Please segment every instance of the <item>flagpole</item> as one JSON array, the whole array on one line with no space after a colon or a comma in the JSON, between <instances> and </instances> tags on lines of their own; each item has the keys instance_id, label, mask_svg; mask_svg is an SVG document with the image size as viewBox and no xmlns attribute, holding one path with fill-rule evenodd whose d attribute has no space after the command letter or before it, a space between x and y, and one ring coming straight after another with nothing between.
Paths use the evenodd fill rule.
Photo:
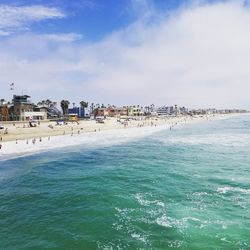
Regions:
<instances>
[{"instance_id":1,"label":"flagpole","mask_svg":"<svg viewBox=\"0 0 250 250\"><path fill-rule=\"evenodd\" d=\"M12 97L11 95L11 99L13 97L14 89L14 84L13 81L10 85L10 90Z\"/></svg>"}]
</instances>

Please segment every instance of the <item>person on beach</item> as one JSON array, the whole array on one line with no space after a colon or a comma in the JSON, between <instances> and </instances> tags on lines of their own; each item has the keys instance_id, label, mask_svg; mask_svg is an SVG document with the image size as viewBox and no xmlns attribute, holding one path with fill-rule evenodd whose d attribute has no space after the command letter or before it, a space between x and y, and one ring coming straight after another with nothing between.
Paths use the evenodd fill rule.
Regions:
<instances>
[{"instance_id":1,"label":"person on beach","mask_svg":"<svg viewBox=\"0 0 250 250\"><path fill-rule=\"evenodd\" d=\"M2 148L2 144L0 144L0 151Z\"/></svg>"}]
</instances>

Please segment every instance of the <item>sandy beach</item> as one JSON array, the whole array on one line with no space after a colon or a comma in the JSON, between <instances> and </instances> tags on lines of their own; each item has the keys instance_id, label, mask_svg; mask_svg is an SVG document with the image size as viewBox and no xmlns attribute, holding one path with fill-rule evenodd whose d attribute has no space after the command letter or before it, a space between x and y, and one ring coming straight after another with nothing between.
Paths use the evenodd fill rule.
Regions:
<instances>
[{"instance_id":1,"label":"sandy beach","mask_svg":"<svg viewBox=\"0 0 250 250\"><path fill-rule=\"evenodd\" d=\"M131 139L145 136L158 131L166 129L170 131L180 124L215 120L228 118L232 115L208 115L204 116L183 116L167 118L156 118L131 120L125 124L120 122L117 118L107 118L104 123L98 123L93 120L87 120L71 123L71 122L64 125L56 125L56 122L43 121L36 127L28 127L28 122L19 122L8 124L4 124L8 131L8 134L4 134L4 130L1 130L1 139L0 160L3 160L12 156L14 157L47 150L54 148L58 148L76 145L84 144L92 146L95 145L104 145L118 143Z\"/></svg>"}]
</instances>

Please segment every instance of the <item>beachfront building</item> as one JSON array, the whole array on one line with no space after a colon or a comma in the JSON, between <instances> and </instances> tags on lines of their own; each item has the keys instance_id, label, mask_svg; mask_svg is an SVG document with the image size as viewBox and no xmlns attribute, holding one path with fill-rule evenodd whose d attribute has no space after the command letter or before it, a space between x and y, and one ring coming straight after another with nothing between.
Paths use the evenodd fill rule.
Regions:
<instances>
[{"instance_id":1,"label":"beachfront building","mask_svg":"<svg viewBox=\"0 0 250 250\"><path fill-rule=\"evenodd\" d=\"M25 112L32 112L34 107L34 104L31 103L29 99L31 97L27 95L14 95L12 101L12 105L9 109L9 112L10 120L19 121L19 120L23 120L25 116Z\"/></svg>"},{"instance_id":2,"label":"beachfront building","mask_svg":"<svg viewBox=\"0 0 250 250\"><path fill-rule=\"evenodd\" d=\"M68 110L68 114L76 114L78 118L82 118L85 117L85 111L83 107L72 107L74 108L69 108Z\"/></svg>"},{"instance_id":3,"label":"beachfront building","mask_svg":"<svg viewBox=\"0 0 250 250\"><path fill-rule=\"evenodd\" d=\"M8 121L9 119L9 111L8 104L3 104L3 102L0 106L0 121Z\"/></svg>"},{"instance_id":4,"label":"beachfront building","mask_svg":"<svg viewBox=\"0 0 250 250\"><path fill-rule=\"evenodd\" d=\"M189 114L188 113L188 109L185 107L181 107L179 108L180 114L185 115Z\"/></svg>"},{"instance_id":5,"label":"beachfront building","mask_svg":"<svg viewBox=\"0 0 250 250\"><path fill-rule=\"evenodd\" d=\"M188 114L188 109L184 107L180 107L180 108L176 105L174 106L164 106L158 107L156 111L157 115L161 116L174 115L180 115L178 114L184 115Z\"/></svg>"},{"instance_id":6,"label":"beachfront building","mask_svg":"<svg viewBox=\"0 0 250 250\"><path fill-rule=\"evenodd\" d=\"M22 121L38 120L47 120L47 112L37 111L23 111L25 112L21 112L20 119Z\"/></svg>"},{"instance_id":7,"label":"beachfront building","mask_svg":"<svg viewBox=\"0 0 250 250\"><path fill-rule=\"evenodd\" d=\"M156 114L160 116L175 115L179 115L177 114L181 113L181 109L178 108L176 104L175 106L162 106L157 108L156 110Z\"/></svg>"},{"instance_id":8,"label":"beachfront building","mask_svg":"<svg viewBox=\"0 0 250 250\"><path fill-rule=\"evenodd\" d=\"M6 102L5 104L5 99L0 99L0 121L7 121L8 119L8 108Z\"/></svg>"},{"instance_id":9,"label":"beachfront building","mask_svg":"<svg viewBox=\"0 0 250 250\"><path fill-rule=\"evenodd\" d=\"M126 107L113 107L111 106L107 108L99 108L95 109L94 116L97 117L118 117L127 116L128 114L128 108Z\"/></svg>"},{"instance_id":10,"label":"beachfront building","mask_svg":"<svg viewBox=\"0 0 250 250\"><path fill-rule=\"evenodd\" d=\"M27 100L31 97L27 95L20 95L22 96L16 95L14 95L13 98L13 113L15 118L18 118L15 120L22 120L22 116L23 116L25 112L32 112L34 107L34 103L33 105L30 101L31 100Z\"/></svg>"},{"instance_id":11,"label":"beachfront building","mask_svg":"<svg viewBox=\"0 0 250 250\"><path fill-rule=\"evenodd\" d=\"M44 101L37 103L38 104L34 107L33 111L40 112L45 112L47 115L47 119L56 119L61 117L61 113L56 106L56 104L55 102L51 102L51 104L49 104L49 105L44 102L46 101ZM49 101L48 99L47 101Z\"/></svg>"},{"instance_id":12,"label":"beachfront building","mask_svg":"<svg viewBox=\"0 0 250 250\"><path fill-rule=\"evenodd\" d=\"M128 108L126 107L110 107L106 110L108 111L108 116L112 117L116 117L127 116L128 114Z\"/></svg>"},{"instance_id":13,"label":"beachfront building","mask_svg":"<svg viewBox=\"0 0 250 250\"><path fill-rule=\"evenodd\" d=\"M177 116L180 114L180 109L176 103L174 106L174 115Z\"/></svg>"},{"instance_id":14,"label":"beachfront building","mask_svg":"<svg viewBox=\"0 0 250 250\"><path fill-rule=\"evenodd\" d=\"M94 115L96 117L104 117L109 116L109 113L107 108L97 108L96 110L95 108Z\"/></svg>"},{"instance_id":15,"label":"beachfront building","mask_svg":"<svg viewBox=\"0 0 250 250\"><path fill-rule=\"evenodd\" d=\"M156 113L157 111L157 115L161 116L165 116L169 115L169 110L167 106L161 106L163 107L158 107Z\"/></svg>"},{"instance_id":16,"label":"beachfront building","mask_svg":"<svg viewBox=\"0 0 250 250\"><path fill-rule=\"evenodd\" d=\"M30 96L26 95L14 95L13 98L11 107L9 109L9 120L19 121L34 120L45 120L47 119L47 115L46 111L34 111L34 109L36 106L29 100Z\"/></svg>"},{"instance_id":17,"label":"beachfront building","mask_svg":"<svg viewBox=\"0 0 250 250\"><path fill-rule=\"evenodd\" d=\"M138 105L137 106L133 106L129 107L128 111L128 115L131 116L142 116L143 114L142 108Z\"/></svg>"},{"instance_id":18,"label":"beachfront building","mask_svg":"<svg viewBox=\"0 0 250 250\"><path fill-rule=\"evenodd\" d=\"M196 109L192 110L188 113L191 115L205 115L206 114L206 110L200 109Z\"/></svg>"}]
</instances>

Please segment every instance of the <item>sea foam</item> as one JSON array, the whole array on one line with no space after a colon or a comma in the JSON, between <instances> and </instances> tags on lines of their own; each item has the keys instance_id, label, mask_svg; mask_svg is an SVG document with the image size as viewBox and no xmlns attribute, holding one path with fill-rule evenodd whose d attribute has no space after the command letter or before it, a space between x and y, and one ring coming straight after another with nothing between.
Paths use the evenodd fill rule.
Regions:
<instances>
[{"instance_id":1,"label":"sea foam","mask_svg":"<svg viewBox=\"0 0 250 250\"><path fill-rule=\"evenodd\" d=\"M37 137L36 139L36 143L32 145L32 139L28 140L28 145L26 140L21 140L16 143L15 141L6 142L2 143L2 148L0 151L0 160L7 160L13 158L19 157L46 151L50 151L54 149L60 148L71 147L79 145L85 145L89 147L97 147L110 146L125 143L140 138L151 135L153 133L168 129L168 125L161 125L163 126L151 127L133 128L123 129L105 130L96 132L92 132L80 134L58 136L50 137L43 137L41 143Z\"/></svg>"}]
</instances>

